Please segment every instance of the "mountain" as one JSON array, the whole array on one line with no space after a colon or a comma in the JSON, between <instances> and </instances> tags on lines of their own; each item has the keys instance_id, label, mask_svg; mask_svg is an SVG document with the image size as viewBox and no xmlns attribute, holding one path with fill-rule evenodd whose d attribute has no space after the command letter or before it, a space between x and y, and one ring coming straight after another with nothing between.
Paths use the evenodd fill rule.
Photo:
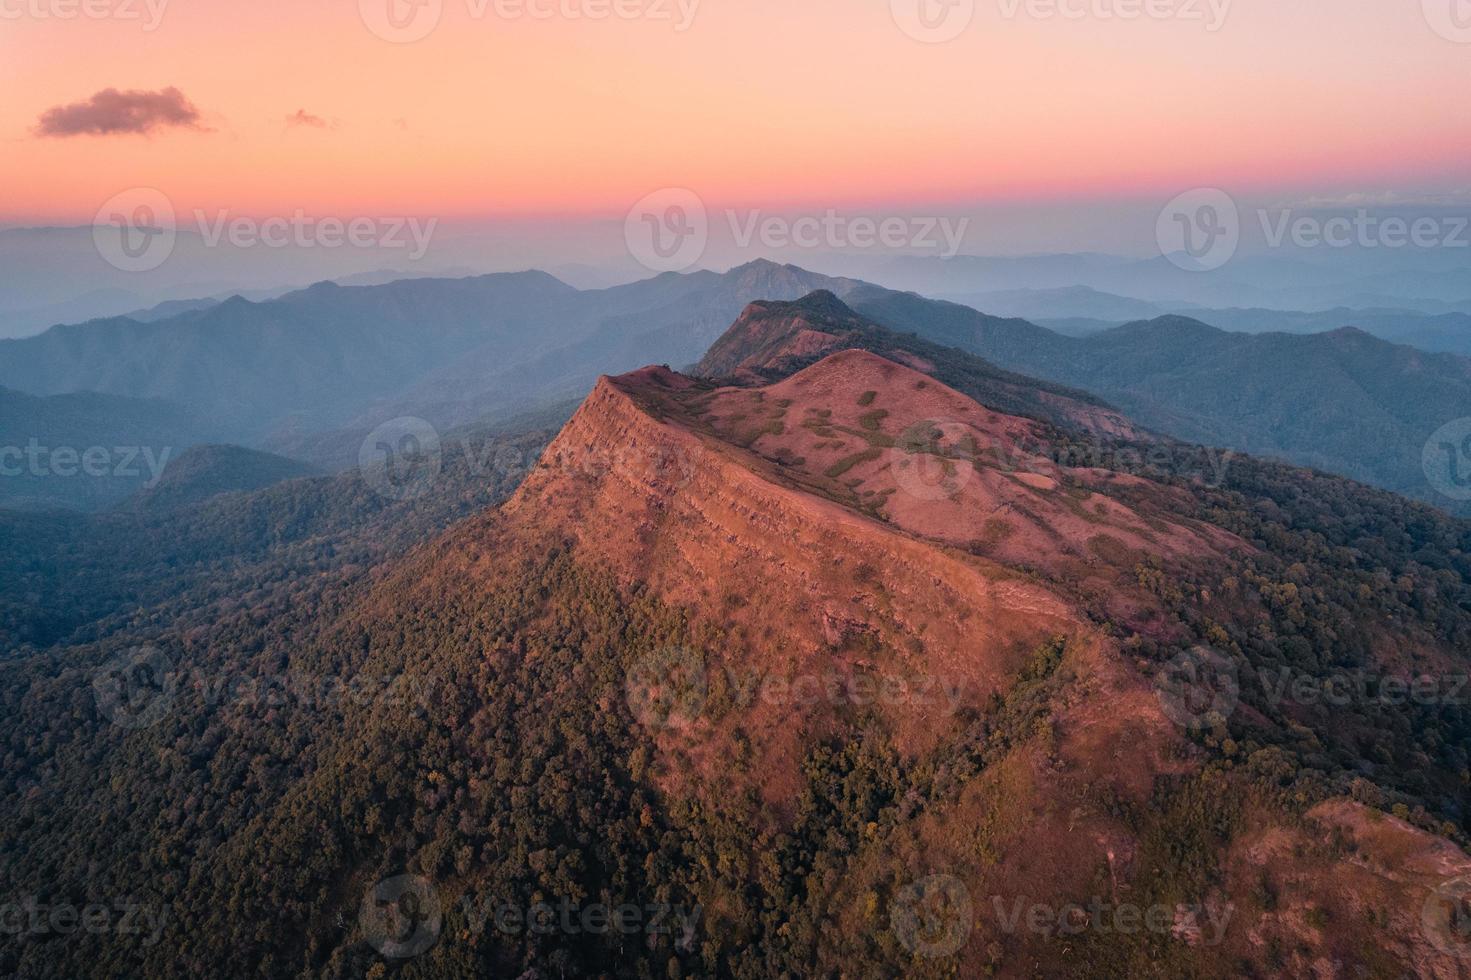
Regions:
<instances>
[{"instance_id":1,"label":"mountain","mask_svg":"<svg viewBox=\"0 0 1471 980\"><path fill-rule=\"evenodd\" d=\"M1156 303L1108 293L1085 286L1073 286L1048 289L1018 289L936 297L1005 317L1019 317L1034 321L1057 319L1088 319L1123 322L1155 317L1164 312Z\"/></svg>"},{"instance_id":2,"label":"mountain","mask_svg":"<svg viewBox=\"0 0 1471 980\"><path fill-rule=\"evenodd\" d=\"M1062 336L1025 321L996 319L958 305L932 301L910 294L859 292L849 297L853 307L882 325L973 352L1004 368L1086 390L1108 400L1140 425L1185 440L1293 460L1447 506L1456 502L1437 496L1423 472L1426 441L1442 426L1466 415L1471 402L1471 359L1390 344L1353 328L1312 335L1228 333L1187 317L1162 317L1079 338Z\"/></svg>"},{"instance_id":3,"label":"mountain","mask_svg":"<svg viewBox=\"0 0 1471 980\"><path fill-rule=\"evenodd\" d=\"M756 262L722 273L669 274L603 290L579 291L543 273L400 281L356 288L322 284L263 303L236 298L145 324L124 318L56 328L39 337L0 343L0 381L41 395L82 391L164 399L186 406L209 424L208 441L235 443L327 466L351 465L367 434L395 418L421 418L441 432L480 420L500 420L582 398L600 373L626 371L646 363L692 364L753 300L790 301L826 289L881 327L978 355L1000 368L1076 390L1089 391L1142 425L1179 438L1287 458L1428 499L1420 456L1431 433L1467 412L1464 361L1336 333L1305 337L1231 335L1176 316L1077 338L1063 336L1027 320L989 316L971 309L768 262ZM1007 409L1048 419L1057 413L1007 402ZM1100 268L1104 259L1082 256L1063 265Z\"/></svg>"},{"instance_id":4,"label":"mountain","mask_svg":"<svg viewBox=\"0 0 1471 980\"><path fill-rule=\"evenodd\" d=\"M982 403L1008 413L1040 419L1072 430L1136 436L1141 435L1131 422L1097 398L1079 390L1061 387L1004 371L974 356L909 335L900 335L884 329L858 315L830 292L821 289L796 302L759 302L751 304L725 334L719 338L693 370L698 375L716 378L780 378L841 349L863 349L900 362L933 376Z\"/></svg>"},{"instance_id":5,"label":"mountain","mask_svg":"<svg viewBox=\"0 0 1471 980\"><path fill-rule=\"evenodd\" d=\"M237 244L228 232L213 241L214 231L204 225L220 223L217 231L227 231L225 211L205 216L200 212L187 221L183 213L166 261L142 275L119 267L106 257L109 240L116 248L118 229L108 226L0 228L0 337L26 337L56 325L124 315L131 311L186 298L280 293L321 280L376 279L385 266L401 264L419 271L393 277L460 275L464 262L451 260L426 240L426 250L415 257L408 228L399 228L398 241L405 247L327 248L293 244L282 247L261 247L260 241ZM129 211L139 202L114 201L119 210ZM491 267L474 261L476 268Z\"/></svg>"},{"instance_id":6,"label":"mountain","mask_svg":"<svg viewBox=\"0 0 1471 980\"><path fill-rule=\"evenodd\" d=\"M93 511L117 503L159 477L171 459L209 436L209 427L183 406L164 401L85 393L37 397L0 386L0 507L27 509L62 508Z\"/></svg>"},{"instance_id":7,"label":"mountain","mask_svg":"<svg viewBox=\"0 0 1471 980\"><path fill-rule=\"evenodd\" d=\"M326 423L348 420L382 393L400 389L439 364L475 349L521 350L541 345L531 324L535 317L553 316L576 292L548 276L528 273L468 280L413 280L386 286L349 288L323 283L269 302L253 303L238 296L207 308L148 323L118 319L54 328L35 338L0 342L0 377L41 393L88 390L139 397L164 397L200 410L225 434L254 444L287 419L300 416Z\"/></svg>"},{"instance_id":8,"label":"mountain","mask_svg":"<svg viewBox=\"0 0 1471 980\"><path fill-rule=\"evenodd\" d=\"M866 338L870 327L821 294L789 309L764 303L709 358L749 372L735 384L654 367L600 380L505 504L506 481L434 483L417 502L388 501L354 528L316 522L340 492L376 498L361 474L293 481L176 511L192 543L159 561L175 578L124 575L116 610L1 662L0 870L17 893L80 906L96 895L131 895L149 929L136 943L95 932L0 942L0 971L23 975L608 976L1178 976L1307 975L1326 962L1351 975L1458 975L1457 896L1443 887L1466 872L1466 747L1471 728L1461 698L1310 697L1343 677L1452 679L1471 648L1471 525L1350 481L1244 457L1211 480L1195 447L1077 433L981 404L927 372L868 350L840 349L805 364L816 319ZM26 569L0 569L23 591L55 561L40 528L26 524ZM238 533L250 544L196 565L188 557ZM627 931L580 912L627 909ZM1072 904L1110 928L1076 929Z\"/></svg>"},{"instance_id":9,"label":"mountain","mask_svg":"<svg viewBox=\"0 0 1471 980\"><path fill-rule=\"evenodd\" d=\"M348 288L327 282L262 303L235 297L214 305L147 322L121 318L53 328L38 337L0 342L0 381L40 395L89 390L133 397L162 397L190 407L209 421L216 438L293 455L325 433L338 432L337 454L354 454L364 434L395 417L416 415L443 429L584 395L601 370L625 370L650 361L693 362L749 301L760 297L796 298L816 288L846 289L852 284L760 261L723 274L670 275L604 290L578 291L543 273L500 274L466 279L419 279Z\"/></svg>"},{"instance_id":10,"label":"mountain","mask_svg":"<svg viewBox=\"0 0 1471 980\"><path fill-rule=\"evenodd\" d=\"M1071 286L1046 289L1022 289L935 296L997 316L1025 318L1066 335L1082 336L1127 323L1155 319L1164 315L1183 315L1231 332L1264 333L1321 333L1354 326L1381 339L1427 351L1471 355L1471 317L1465 311L1339 307L1313 311L1255 308L1211 308L1175 301L1153 302L1104 292L1087 286Z\"/></svg>"},{"instance_id":11,"label":"mountain","mask_svg":"<svg viewBox=\"0 0 1471 980\"><path fill-rule=\"evenodd\" d=\"M587 325L570 333L565 326L574 314L563 311L546 330L563 332L563 341L517 360L489 350L472 352L428 376L403 395L374 409L378 416L409 413L459 422L523 411L529 403L583 397L600 373L625 371L650 362L692 364L750 302L759 298L796 299L820 288L845 293L862 284L810 273L794 266L756 261L721 274L705 271L683 274L669 273L636 283L577 294L574 306Z\"/></svg>"},{"instance_id":12,"label":"mountain","mask_svg":"<svg viewBox=\"0 0 1471 980\"><path fill-rule=\"evenodd\" d=\"M1471 315L1459 312L1431 314L1408 310L1339 308L1333 310L1310 313L1257 309L1199 310L1190 312L1193 317L1230 331L1311 333L1326 332L1346 327L1356 327L1381 339L1418 348L1425 351L1471 355Z\"/></svg>"},{"instance_id":13,"label":"mountain","mask_svg":"<svg viewBox=\"0 0 1471 980\"><path fill-rule=\"evenodd\" d=\"M1382 249L1314 250L1243 247L1228 265L1206 274L1178 255L1141 258L1093 254L1050 254L1015 256L958 255L949 258L913 256L828 259L822 268L893 289L949 297L1001 291L1088 288L1099 292L1166 305L1178 311L1183 306L1212 308L1251 307L1290 310L1387 307L1450 313L1471 294L1471 270L1456 249L1407 250L1388 266Z\"/></svg>"},{"instance_id":14,"label":"mountain","mask_svg":"<svg viewBox=\"0 0 1471 980\"><path fill-rule=\"evenodd\" d=\"M222 493L252 491L284 481L314 475L312 467L287 458L229 445L206 445L189 448L167 464L157 482L139 493L131 505L142 510L163 512L198 503Z\"/></svg>"},{"instance_id":15,"label":"mountain","mask_svg":"<svg viewBox=\"0 0 1471 980\"><path fill-rule=\"evenodd\" d=\"M439 534L455 522L505 500L554 435L560 422L548 431L537 422L515 430L469 427L445 433L436 451L403 460L412 470L399 491L383 482L372 468L357 467L332 475L300 477L298 464L232 447L207 447L201 452L185 451L182 469L166 468L171 489L153 500L147 490L122 505L94 513L0 510L0 608L0 663L46 647L84 644L138 627L140 610L149 629L189 624L203 628L226 607L240 612L252 606L227 595L251 593L255 602L273 606L267 595L353 579ZM224 485L261 481L262 472L286 478L258 489L200 495Z\"/></svg>"}]
</instances>

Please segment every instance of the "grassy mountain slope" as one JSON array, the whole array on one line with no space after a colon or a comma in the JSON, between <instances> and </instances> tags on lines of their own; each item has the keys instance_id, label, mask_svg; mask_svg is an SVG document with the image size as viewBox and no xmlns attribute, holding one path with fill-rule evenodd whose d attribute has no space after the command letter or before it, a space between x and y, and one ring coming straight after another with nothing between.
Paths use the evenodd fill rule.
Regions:
<instances>
[{"instance_id":1,"label":"grassy mountain slope","mask_svg":"<svg viewBox=\"0 0 1471 980\"><path fill-rule=\"evenodd\" d=\"M1180 438L1263 455L1276 455L1450 507L1455 502L1436 497L1423 472L1422 455L1427 440L1442 426L1466 415L1471 406L1471 359L1395 346L1352 328L1318 335L1231 334L1184 317L1163 317L1080 338L1066 337L1022 321L996 319L957 305L930 301L914 295L861 292L850 297L852 306L881 324L976 353L1005 368L1088 390L1109 400L1142 425Z\"/></svg>"},{"instance_id":2,"label":"grassy mountain slope","mask_svg":"<svg viewBox=\"0 0 1471 980\"><path fill-rule=\"evenodd\" d=\"M1047 421L1073 430L1139 435L1132 423L1093 395L1004 371L983 360L910 334L902 335L883 329L855 312L826 290L808 295L798 302L756 302L717 340L693 370L701 376L763 379L783 377L836 351L853 348L871 351L928 373L991 408Z\"/></svg>"},{"instance_id":3,"label":"grassy mountain slope","mask_svg":"<svg viewBox=\"0 0 1471 980\"><path fill-rule=\"evenodd\" d=\"M410 552L347 574L278 574L268 562L238 570L204 595L162 597L100 632L5 663L0 794L16 817L0 827L6 881L56 902L130 893L166 912L157 943L100 935L0 943L0 970L38 975L247 971L271 976L704 975L1218 976L1300 974L1331 961L1353 974L1456 973L1460 959L1419 916L1434 888L1464 870L1466 709L1451 701L1412 706L1275 702L1256 671L1281 667L1316 680L1348 668L1397 677L1462 669L1471 630L1471 528L1403 499L1277 464L1238 460L1218 490L1182 475L1145 479L1110 465L1061 465L1043 443L1067 434L978 404L926 372L863 351L840 351L789 375L731 386L655 368L601 381L505 507L482 512ZM1241 701L1177 726L1155 675L1199 644L1213 645L1238 673ZM1007 927L1014 906L1092 900L1165 911L1163 928L1077 933ZM508 928L496 912L562 902L677 910L665 929ZM161 671L129 688L139 724L117 724L117 706L97 697L97 666L142 656ZM200 515L316 486L309 479L184 510ZM354 547L350 536L300 540L293 561ZM395 903L375 886L407 877L416 901ZM428 940L407 956L384 957L385 939ZM271 583L245 603L233 582Z\"/></svg>"}]
</instances>

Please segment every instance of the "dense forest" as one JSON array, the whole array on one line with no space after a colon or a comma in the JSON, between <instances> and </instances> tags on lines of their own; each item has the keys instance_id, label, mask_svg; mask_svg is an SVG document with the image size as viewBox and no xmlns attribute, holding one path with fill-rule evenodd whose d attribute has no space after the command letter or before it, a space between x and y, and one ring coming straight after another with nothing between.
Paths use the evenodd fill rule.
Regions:
<instances>
[{"instance_id":1,"label":"dense forest","mask_svg":"<svg viewBox=\"0 0 1471 980\"><path fill-rule=\"evenodd\" d=\"M161 512L133 508L95 517L5 515L4 660L0 665L0 868L10 893L51 906L141 908L133 929L46 929L0 935L0 974L32 976L126 975L686 977L951 976L953 958L916 954L916 938L895 925L931 846L931 823L967 806L1026 753L1049 754L1053 718L1079 676L1065 637L1038 648L987 710L965 718L961 736L907 759L880 712L849 704L837 732L810 738L788 816L778 820L749 787L752 758L739 752L691 792L671 793L659 734L623 695L632 669L663 650L738 648L740 641L561 549L506 551L487 580L444 573L437 533L505 498L547 441L544 432L501 439L491 469L452 452L432 493L406 502L382 498L357 475L300 479ZM1464 843L1471 725L1464 697L1312 703L1272 696L1280 671L1315 681L1360 671L1382 679L1384 638L1440 650L1471 650L1471 525L1393 495L1283 464L1234 457L1218 487L1199 480L1215 458L1199 447L1107 440L1048 428L1047 456L1069 464L1111 467L1185 490L1185 517L1231 530L1258 550L1192 577L1144 558L1131 573L1180 629L1143 633L1111 618L1107 605L1080 589L1073 598L1149 672L1204 644L1224 658L1249 709L1206 719L1191 732L1201 764L1158 781L1145 804L1092 788L1087 802L1139 840L1134 901L1171 904L1222 886L1221 850L1265 810L1292 824L1320 801L1344 795ZM1260 961L1211 956L1149 931L990 939L976 955L994 967L1015 956L1059 975L1237 976L1261 971ZM533 929L539 909L627 909L624 920ZM1393 973L1365 932L1348 955L1376 976ZM1349 856L1351 844L1326 838L1309 849L1324 861ZM1271 908L1278 885L1263 881L1253 909ZM732 712L715 685L708 711ZM1273 946L1266 962L1282 964L1293 949ZM1154 491L1120 482L1119 499Z\"/></svg>"}]
</instances>

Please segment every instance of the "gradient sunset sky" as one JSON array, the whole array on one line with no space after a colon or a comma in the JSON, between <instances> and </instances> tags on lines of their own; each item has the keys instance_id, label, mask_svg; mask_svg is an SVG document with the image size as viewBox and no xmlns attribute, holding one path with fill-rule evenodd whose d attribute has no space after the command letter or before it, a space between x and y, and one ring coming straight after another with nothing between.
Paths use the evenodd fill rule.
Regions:
<instances>
[{"instance_id":1,"label":"gradient sunset sky","mask_svg":"<svg viewBox=\"0 0 1471 980\"><path fill-rule=\"evenodd\" d=\"M0 0L0 185L0 224L84 224L118 190L138 186L162 188L180 208L230 208L241 214L426 214L451 222L510 215L613 216L657 187L692 187L715 206L784 208L1002 204L1166 197L1190 186L1224 186L1265 196L1453 192L1469 186L1471 47L1436 34L1418 0L1235 0L1218 31L1192 20L1039 19L997 0L979 0L973 22L948 44L921 44L898 27L889 0L702 0L685 32L672 20L620 20L471 16L468 0L445 0L439 27L417 43L388 43L367 28L357 0L169 0L152 32L145 0L91 0L135 5L140 19L57 19L54 0ZM171 87L199 109L199 125L141 134L38 136L42 114L109 89L155 91Z\"/></svg>"}]
</instances>

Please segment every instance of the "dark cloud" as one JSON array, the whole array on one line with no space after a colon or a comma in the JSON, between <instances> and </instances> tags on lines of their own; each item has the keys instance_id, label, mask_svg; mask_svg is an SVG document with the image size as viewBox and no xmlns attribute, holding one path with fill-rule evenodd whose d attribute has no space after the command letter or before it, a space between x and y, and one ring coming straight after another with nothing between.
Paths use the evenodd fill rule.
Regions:
<instances>
[{"instance_id":1,"label":"dark cloud","mask_svg":"<svg viewBox=\"0 0 1471 980\"><path fill-rule=\"evenodd\" d=\"M177 88L170 87L157 91L121 91L111 88L100 91L85 101L54 107L42 113L36 128L37 135L45 137L64 137L83 135L147 134L160 129L171 128L203 129L200 112Z\"/></svg>"},{"instance_id":2,"label":"dark cloud","mask_svg":"<svg viewBox=\"0 0 1471 980\"><path fill-rule=\"evenodd\" d=\"M333 128L331 124L324 118L307 112L303 109L299 109L295 114L288 116L286 121L288 126L296 126L326 129Z\"/></svg>"}]
</instances>

